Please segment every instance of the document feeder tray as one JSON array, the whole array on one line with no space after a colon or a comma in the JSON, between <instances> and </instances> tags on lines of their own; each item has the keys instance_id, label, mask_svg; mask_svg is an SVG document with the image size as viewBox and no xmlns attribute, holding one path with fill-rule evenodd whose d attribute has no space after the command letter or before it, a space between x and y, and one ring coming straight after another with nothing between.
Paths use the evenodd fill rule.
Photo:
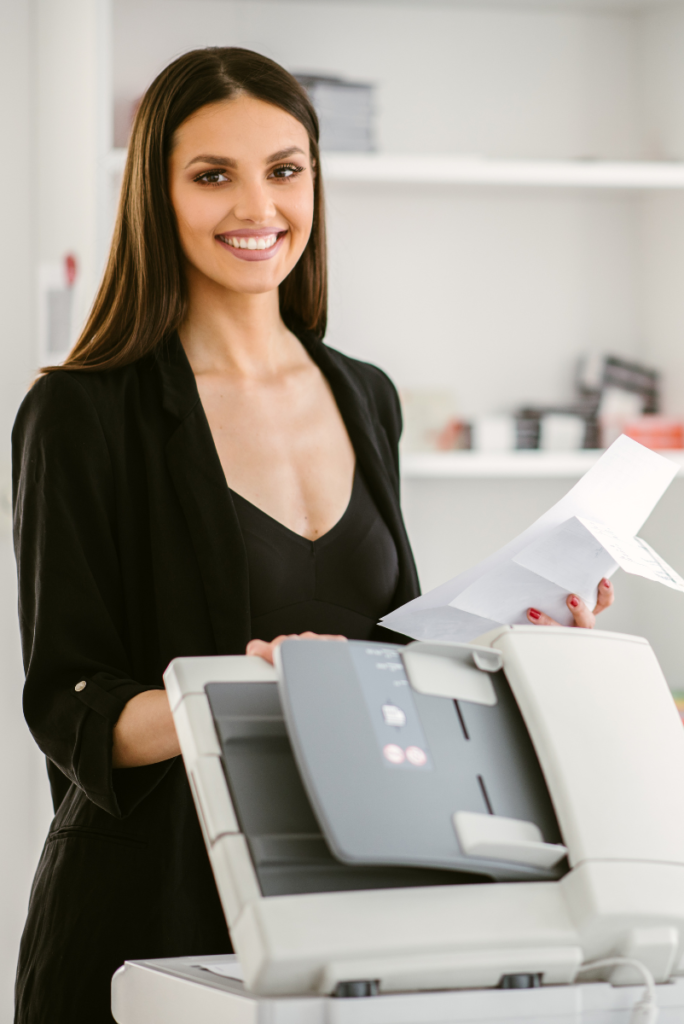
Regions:
<instances>
[{"instance_id":1,"label":"document feeder tray","mask_svg":"<svg viewBox=\"0 0 684 1024\"><path fill-rule=\"evenodd\" d=\"M535 822L547 843L560 843L558 825L532 744L503 672L491 674L496 702L492 706L417 693L410 687L398 646L362 643L294 642L283 646L279 684L207 684L206 691L221 744L223 765L241 830L247 839L263 895L459 883L472 881L556 878L568 868L558 865L550 869L466 855L459 846L453 818L458 811Z\"/></svg>"}]
</instances>

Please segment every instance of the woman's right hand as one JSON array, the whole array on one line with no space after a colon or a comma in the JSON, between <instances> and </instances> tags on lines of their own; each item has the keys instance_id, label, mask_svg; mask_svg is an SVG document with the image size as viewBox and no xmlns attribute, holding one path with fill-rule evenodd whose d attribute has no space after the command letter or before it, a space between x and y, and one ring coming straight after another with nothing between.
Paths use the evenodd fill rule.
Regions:
<instances>
[{"instance_id":1,"label":"woman's right hand","mask_svg":"<svg viewBox=\"0 0 684 1024\"><path fill-rule=\"evenodd\" d=\"M270 642L257 639L251 640L247 645L245 654L249 655L261 657L272 665L274 662L274 654L275 650L283 641L293 639L312 639L334 641L344 641L348 638L340 635L319 634L309 631L299 634L280 635Z\"/></svg>"}]
</instances>

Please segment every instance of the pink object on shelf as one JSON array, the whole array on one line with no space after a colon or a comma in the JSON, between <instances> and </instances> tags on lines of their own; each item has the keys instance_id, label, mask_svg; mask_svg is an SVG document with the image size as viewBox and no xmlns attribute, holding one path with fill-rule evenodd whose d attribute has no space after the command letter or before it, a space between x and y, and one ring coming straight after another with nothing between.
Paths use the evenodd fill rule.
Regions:
<instances>
[{"instance_id":1,"label":"pink object on shelf","mask_svg":"<svg viewBox=\"0 0 684 1024\"><path fill-rule=\"evenodd\" d=\"M684 422L679 419L652 414L647 414L628 422L623 426L623 433L634 440L648 448L655 450L680 449L684 448Z\"/></svg>"},{"instance_id":2,"label":"pink object on shelf","mask_svg":"<svg viewBox=\"0 0 684 1024\"><path fill-rule=\"evenodd\" d=\"M75 256L71 253L64 256L64 264L66 280L68 286L73 286L77 276L77 261Z\"/></svg>"}]
</instances>

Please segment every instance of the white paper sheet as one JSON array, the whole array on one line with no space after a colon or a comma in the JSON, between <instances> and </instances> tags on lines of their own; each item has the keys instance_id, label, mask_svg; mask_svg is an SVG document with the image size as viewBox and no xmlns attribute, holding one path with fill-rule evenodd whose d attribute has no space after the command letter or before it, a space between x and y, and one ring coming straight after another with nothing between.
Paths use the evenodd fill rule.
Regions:
<instances>
[{"instance_id":1,"label":"white paper sheet","mask_svg":"<svg viewBox=\"0 0 684 1024\"><path fill-rule=\"evenodd\" d=\"M600 579L616 569L616 549L635 536L678 471L678 465L623 435L611 446L567 495L514 540L478 565L382 618L381 625L418 639L437 639L467 642L499 624L525 622L528 607L536 607L565 625L573 620L565 603L568 592L576 592L590 603ZM627 570L645 576L647 546L639 540L639 558L634 548L620 555L633 567ZM614 539L608 547L600 540L601 555L596 546L596 532L583 525L587 522L604 527ZM658 568L649 571L670 578L669 586L676 586L679 577L655 555ZM554 539L553 534L560 527L564 527Z\"/></svg>"}]
</instances>

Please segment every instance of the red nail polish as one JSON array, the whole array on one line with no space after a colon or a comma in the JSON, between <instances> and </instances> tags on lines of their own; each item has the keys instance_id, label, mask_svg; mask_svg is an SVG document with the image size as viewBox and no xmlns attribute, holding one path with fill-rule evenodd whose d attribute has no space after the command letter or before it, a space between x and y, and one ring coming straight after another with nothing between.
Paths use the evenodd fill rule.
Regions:
<instances>
[{"instance_id":1,"label":"red nail polish","mask_svg":"<svg viewBox=\"0 0 684 1024\"><path fill-rule=\"evenodd\" d=\"M529 617L535 620L536 620L540 619L541 615L541 613L535 609L531 608L528 612Z\"/></svg>"},{"instance_id":2,"label":"red nail polish","mask_svg":"<svg viewBox=\"0 0 684 1024\"><path fill-rule=\"evenodd\" d=\"M607 588L610 588L611 585L609 580L607 579L603 579L602 581L603 585Z\"/></svg>"},{"instance_id":3,"label":"red nail polish","mask_svg":"<svg viewBox=\"0 0 684 1024\"><path fill-rule=\"evenodd\" d=\"M571 606L575 608L579 606L579 602L577 598L573 597L570 601Z\"/></svg>"}]
</instances>

